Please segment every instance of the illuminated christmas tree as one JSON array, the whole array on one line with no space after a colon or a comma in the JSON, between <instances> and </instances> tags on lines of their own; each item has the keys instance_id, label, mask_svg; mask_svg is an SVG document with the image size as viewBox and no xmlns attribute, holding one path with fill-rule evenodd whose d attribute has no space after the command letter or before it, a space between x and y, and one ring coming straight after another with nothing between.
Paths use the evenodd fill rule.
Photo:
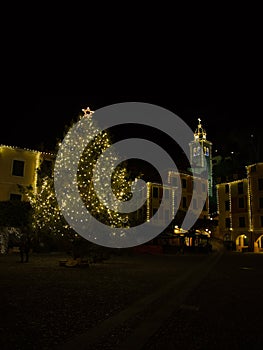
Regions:
<instances>
[{"instance_id":1,"label":"illuminated christmas tree","mask_svg":"<svg viewBox=\"0 0 263 350\"><path fill-rule=\"evenodd\" d=\"M112 150L106 157L106 161L104 158L104 167L100 167L100 172L96 174L94 170L100 156L103 158L103 152L112 146L109 133L106 131L99 131L93 118L92 117L93 112L88 108L83 110L84 114L83 118L88 118L89 122L89 126L88 129L96 134L95 138L91 140L85 148L79 161L79 164L77 178L80 196L86 207L93 217L107 225L117 227L123 227L127 225L127 215L121 215L119 212L109 209L108 205L110 200L108 197L109 191L107 180L105 180L109 172L113 170L118 157ZM119 166L112 172L111 187L117 199L123 201L129 199L131 194L127 176L128 176L126 168ZM95 188L95 182L100 194L103 198L99 198L98 194ZM86 141L84 140L78 140L78 144L80 142ZM115 209L117 210L117 205Z\"/></svg>"},{"instance_id":2,"label":"illuminated christmas tree","mask_svg":"<svg viewBox=\"0 0 263 350\"><path fill-rule=\"evenodd\" d=\"M79 120L86 118L89 124L88 129L95 137L90 140L85 134L77 140L78 144L84 145L82 155L78 161L77 184L79 192L79 196L77 200L82 200L90 214L98 220L111 227L129 227L129 222L128 215L119 213L116 205L116 210L108 207L107 202L108 185L105 179L107 172L112 171L118 158L114 151L110 151L104 159L105 166L98 172L94 174L94 168L99 158L103 156L103 152L112 147L109 132L99 130L93 117L92 116L94 112L88 108L82 110L85 115L79 116ZM34 212L32 225L35 231L42 232L49 232L53 235L58 236L66 236L72 239L80 237L72 228L64 218L58 204L54 187L54 170L51 177L45 176L39 171L37 192L35 194L30 188L24 189L24 193L26 193ZM129 180L127 170L123 162L116 167L112 173L111 184L112 191L118 200L125 201L129 199L131 195L131 183ZM59 176L60 170L60 163L56 163L56 175ZM95 182L99 191L103 198L99 198L95 188ZM66 135L70 135L72 128L65 132ZM67 143L67 136L62 142ZM64 164L68 160L64 160ZM78 220L78 215L75 219ZM65 187L65 194L67 190Z\"/></svg>"}]
</instances>

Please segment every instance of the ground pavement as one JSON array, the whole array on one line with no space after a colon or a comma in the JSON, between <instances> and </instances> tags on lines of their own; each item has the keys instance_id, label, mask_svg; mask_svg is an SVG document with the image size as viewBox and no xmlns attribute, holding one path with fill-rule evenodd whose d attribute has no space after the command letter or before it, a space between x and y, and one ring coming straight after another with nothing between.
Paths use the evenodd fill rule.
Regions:
<instances>
[{"instance_id":1,"label":"ground pavement","mask_svg":"<svg viewBox=\"0 0 263 350\"><path fill-rule=\"evenodd\" d=\"M0 256L0 279L1 283L0 298L0 346L1 350L45 350L90 349L94 350L119 349L132 350L175 349L239 349L243 348L262 349L263 302L263 254L241 253L216 250L209 254L192 254L138 255L128 252L113 256L109 260L83 268L68 268L59 266L59 261L64 255L55 254L31 256L28 264L20 264L17 256Z\"/></svg>"}]
</instances>

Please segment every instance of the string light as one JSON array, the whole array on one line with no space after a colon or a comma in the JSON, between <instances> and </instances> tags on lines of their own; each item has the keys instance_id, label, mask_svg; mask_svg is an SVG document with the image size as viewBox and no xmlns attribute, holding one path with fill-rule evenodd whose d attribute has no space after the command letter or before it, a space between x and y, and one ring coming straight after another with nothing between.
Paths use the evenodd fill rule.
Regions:
<instances>
[{"instance_id":1,"label":"string light","mask_svg":"<svg viewBox=\"0 0 263 350\"><path fill-rule=\"evenodd\" d=\"M129 219L127 214L118 213L116 205L116 210L109 209L107 205L107 193L111 190L108 185L104 180L107 173L112 170L112 191L118 200L123 201L128 200L131 195L131 187L128 181L127 168L119 166L114 170L114 164L116 164L117 156L111 143L108 132L101 131L97 128L95 119L90 117L95 113L88 107L82 110L84 114L79 118L88 118L89 126L88 130L95 132L95 137L89 141L89 135L84 135L76 141L82 144L84 150L79 160L76 160L78 170L75 183L65 185L65 200L63 203L63 211L67 211L74 206L70 205L71 201L78 201L82 200L90 214L98 220L112 227L129 227ZM34 212L33 219L33 229L40 231L47 231L63 236L67 233L74 237L75 233L65 220L58 206L55 194L53 176L39 179L40 183L36 194L27 188L26 193ZM98 174L93 171L99 156L104 157L103 152L110 147L110 153L105 160L107 166L103 167ZM80 197L76 199L71 198L69 186L78 186ZM71 211L69 214L75 221L83 222L83 213ZM103 204L95 192L94 183L102 188L100 192L105 194ZM72 160L63 158L63 168L66 163L69 170L73 165ZM65 137L63 142L70 142L75 138ZM62 165L58 164L57 169L62 171ZM69 144L70 147L74 148L74 144ZM70 128L68 135L73 131ZM88 228L89 222L85 222Z\"/></svg>"}]
</instances>

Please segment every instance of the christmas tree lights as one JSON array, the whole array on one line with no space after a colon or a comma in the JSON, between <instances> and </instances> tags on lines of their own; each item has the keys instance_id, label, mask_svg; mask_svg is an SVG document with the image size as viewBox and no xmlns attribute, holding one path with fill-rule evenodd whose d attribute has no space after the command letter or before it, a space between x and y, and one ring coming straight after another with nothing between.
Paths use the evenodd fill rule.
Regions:
<instances>
[{"instance_id":1,"label":"christmas tree lights","mask_svg":"<svg viewBox=\"0 0 263 350\"><path fill-rule=\"evenodd\" d=\"M78 212L78 203L72 203L72 201L82 201L91 215L96 219L111 227L121 227L125 228L129 227L129 219L127 214L119 213L118 208L114 203L107 203L110 198L108 195L110 189L119 201L125 201L129 199L131 195L131 184L128 178L127 169L121 164L114 169L118 156L114 152L108 132L99 130L93 117L92 116L94 112L88 108L81 110L85 113L78 120L85 118L85 122L89 123L88 128L91 134L87 136L84 132L77 140L78 144L66 144L72 140L71 135L72 129L69 129L63 142L72 149L80 144L83 150L80 158L76 160L77 164L72 164L70 159L67 159L66 153L62 163L56 162L56 176L60 176L60 169L66 165L70 171L72 166L77 166L78 170L77 175L73 183L65 185L65 199L63 202L63 211L59 207L56 196L54 186L54 170L51 177L46 176L42 177L40 170L39 173L37 191L33 192L30 188L24 189L33 209L34 213L32 227L39 232L50 232L55 235L69 235L70 237L79 236L65 219L62 213L65 213L77 222L83 220L83 212ZM100 168L99 172L94 173L94 169L99 157L103 157L104 167ZM71 186L77 186L79 191L79 197L74 199L71 195ZM111 182L111 189L108 188L108 183L104 180L110 171L112 173ZM96 181L96 188L100 187L100 197L96 192L94 186ZM111 147L113 149L104 156L103 152ZM90 222L83 222L88 229ZM73 206L77 210L72 210ZM89 136L95 134L95 137Z\"/></svg>"}]
</instances>

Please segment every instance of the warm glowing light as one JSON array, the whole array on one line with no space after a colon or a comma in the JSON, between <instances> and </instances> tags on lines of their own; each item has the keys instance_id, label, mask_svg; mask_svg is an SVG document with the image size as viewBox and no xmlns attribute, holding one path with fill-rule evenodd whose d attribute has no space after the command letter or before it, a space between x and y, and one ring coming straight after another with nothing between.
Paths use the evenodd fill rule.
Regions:
<instances>
[{"instance_id":1,"label":"warm glowing light","mask_svg":"<svg viewBox=\"0 0 263 350\"><path fill-rule=\"evenodd\" d=\"M64 211L68 211L69 216L77 223L82 223L88 228L89 223L87 219L82 219L86 216L81 212L68 209L79 206L71 205L73 201L83 201L90 214L98 220L113 227L129 227L129 219L126 214L119 213L116 204L113 210L108 209L109 200L107 196L109 192L108 185L104 180L109 171L112 171L112 190L116 197L121 201L128 200L131 193L130 189L130 185L127 179L127 171L125 167L118 167L114 170L114 164L116 164L117 157L111 144L109 134L104 131L100 131L97 126L94 118L87 118L91 132L95 130L96 137L86 144L88 135L78 138L77 142L82 144L84 152L77 164L78 171L75 182L65 185L65 199L62 205ZM67 235L73 238L77 237L71 226L66 222L58 205L54 188L54 180L53 176L39 176L37 191L33 191L29 189L25 189L27 198L30 202L34 212L33 219L33 227L36 231L50 232L55 235ZM106 166L101 168L100 172L92 173L97 162L99 157L104 157L103 152L108 149L111 151L106 159ZM57 168L58 174L65 165L70 169L75 165L66 155L63 159L63 164L58 164ZM72 198L69 186L77 186L79 190L80 195L78 199ZM94 183L101 188L101 193L105 194L104 203L102 203L95 192ZM94 112L89 107L81 110L85 113L79 118L90 117ZM70 142L70 137L65 137L63 142ZM71 128L68 132L68 135L72 132ZM69 145L74 148L74 143ZM38 167L41 165L37 162Z\"/></svg>"},{"instance_id":2,"label":"warm glowing light","mask_svg":"<svg viewBox=\"0 0 263 350\"><path fill-rule=\"evenodd\" d=\"M91 115L95 112L93 111L92 110L91 112L90 107L85 108L87 109L82 109L82 110L84 113L84 117L91 116L93 116Z\"/></svg>"}]
</instances>

